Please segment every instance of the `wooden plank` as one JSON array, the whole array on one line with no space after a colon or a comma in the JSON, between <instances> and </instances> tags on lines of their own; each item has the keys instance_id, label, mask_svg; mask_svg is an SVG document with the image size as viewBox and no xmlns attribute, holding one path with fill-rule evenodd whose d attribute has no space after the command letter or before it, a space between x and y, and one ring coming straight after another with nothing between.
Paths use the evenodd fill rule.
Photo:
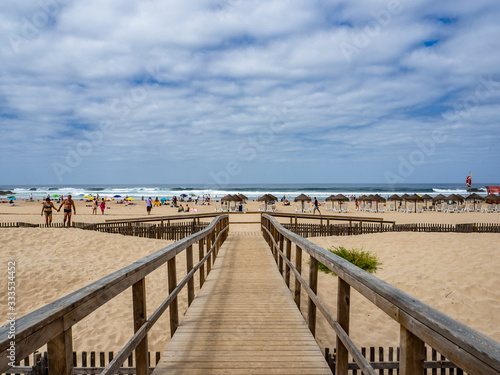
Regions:
<instances>
[{"instance_id":1,"label":"wooden plank","mask_svg":"<svg viewBox=\"0 0 500 375\"><path fill-rule=\"evenodd\" d=\"M49 374L73 375L73 362L72 358L73 354L72 345L72 332L70 327L70 329L61 333L52 339L47 343L47 347L49 362L48 361L49 369Z\"/></svg>"},{"instance_id":2,"label":"wooden plank","mask_svg":"<svg viewBox=\"0 0 500 375\"><path fill-rule=\"evenodd\" d=\"M193 252L192 245L191 245L186 248L186 259L187 273L189 273L193 268ZM187 286L188 290L188 307L190 306L194 298L194 280L192 277L188 282Z\"/></svg>"},{"instance_id":3,"label":"wooden plank","mask_svg":"<svg viewBox=\"0 0 500 375\"><path fill-rule=\"evenodd\" d=\"M349 333L350 309L350 288L349 284L339 277L338 280L337 307L337 322L343 329L348 336ZM349 357L348 351L341 339L337 336L336 342L337 354L336 370L338 374L347 374Z\"/></svg>"},{"instance_id":4,"label":"wooden plank","mask_svg":"<svg viewBox=\"0 0 500 375\"><path fill-rule=\"evenodd\" d=\"M172 337L174 335L179 323L177 296L172 302L169 307L170 313L170 333ZM168 264L168 285L169 293L170 295L177 286L176 269L176 261L175 257L168 261L167 266Z\"/></svg>"},{"instance_id":5,"label":"wooden plank","mask_svg":"<svg viewBox=\"0 0 500 375\"><path fill-rule=\"evenodd\" d=\"M295 263L295 267L299 275L300 273L301 275L302 257L302 250L297 244L296 246ZM295 281L295 286L294 299L297 306L300 311L301 285L299 281L296 276Z\"/></svg>"},{"instance_id":6,"label":"wooden plank","mask_svg":"<svg viewBox=\"0 0 500 375\"><path fill-rule=\"evenodd\" d=\"M219 255L204 285L188 310L153 374L208 373L284 373L288 374L305 373L331 373L299 310L295 307L292 296L280 274L273 255L262 237L252 237L251 241L243 237L237 237L230 234L229 239L220 249Z\"/></svg>"},{"instance_id":7,"label":"wooden plank","mask_svg":"<svg viewBox=\"0 0 500 375\"><path fill-rule=\"evenodd\" d=\"M133 285L132 289L133 299L133 311L134 333L137 333L146 322L147 318L146 293L145 277ZM147 360L148 348L148 344L147 333L135 349L136 366L137 370L137 375L145 375L149 373L149 368Z\"/></svg>"},{"instance_id":8,"label":"wooden plank","mask_svg":"<svg viewBox=\"0 0 500 375\"><path fill-rule=\"evenodd\" d=\"M424 374L425 347L425 343L421 340L418 337L401 325L400 334L401 362L400 360L400 375L405 375Z\"/></svg>"},{"instance_id":9,"label":"wooden plank","mask_svg":"<svg viewBox=\"0 0 500 375\"><path fill-rule=\"evenodd\" d=\"M318 280L318 262L315 258L311 256L310 258L309 279L309 286L311 290L314 294L317 294ZM312 299L308 297L308 326L313 336L315 336L316 328L316 306Z\"/></svg>"}]
</instances>

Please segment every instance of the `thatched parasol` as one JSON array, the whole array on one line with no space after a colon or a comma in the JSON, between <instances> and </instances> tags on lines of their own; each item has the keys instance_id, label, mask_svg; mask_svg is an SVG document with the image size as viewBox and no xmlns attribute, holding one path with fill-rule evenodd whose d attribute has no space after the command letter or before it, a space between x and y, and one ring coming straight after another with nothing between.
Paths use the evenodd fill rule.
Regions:
<instances>
[{"instance_id":1,"label":"thatched parasol","mask_svg":"<svg viewBox=\"0 0 500 375\"><path fill-rule=\"evenodd\" d=\"M463 201L464 199L464 198L456 194L452 194L445 198L448 200L451 201Z\"/></svg>"},{"instance_id":2,"label":"thatched parasol","mask_svg":"<svg viewBox=\"0 0 500 375\"><path fill-rule=\"evenodd\" d=\"M270 202L274 200L272 197L267 194L264 194L264 195L258 198L257 201L262 202Z\"/></svg>"},{"instance_id":3,"label":"thatched parasol","mask_svg":"<svg viewBox=\"0 0 500 375\"><path fill-rule=\"evenodd\" d=\"M483 197L476 193L473 193L471 194L465 198L465 201L473 201L473 205L475 211L476 208L476 201L482 201L483 199Z\"/></svg>"},{"instance_id":4,"label":"thatched parasol","mask_svg":"<svg viewBox=\"0 0 500 375\"><path fill-rule=\"evenodd\" d=\"M331 195L324 200L326 201L337 201L336 197L335 195Z\"/></svg>"},{"instance_id":5,"label":"thatched parasol","mask_svg":"<svg viewBox=\"0 0 500 375\"><path fill-rule=\"evenodd\" d=\"M311 198L302 193L298 196L294 198L294 202L301 202L302 206L302 212L304 209L304 202L307 201L307 202L311 201Z\"/></svg>"},{"instance_id":6,"label":"thatched parasol","mask_svg":"<svg viewBox=\"0 0 500 375\"><path fill-rule=\"evenodd\" d=\"M278 198L272 194L268 193L269 194L265 194L273 199L272 200L277 202L278 200Z\"/></svg>"},{"instance_id":7,"label":"thatched parasol","mask_svg":"<svg viewBox=\"0 0 500 375\"><path fill-rule=\"evenodd\" d=\"M476 193L473 193L471 194L464 199L467 201L472 200L476 201L477 200L483 200L483 197Z\"/></svg>"},{"instance_id":8,"label":"thatched parasol","mask_svg":"<svg viewBox=\"0 0 500 375\"><path fill-rule=\"evenodd\" d=\"M229 194L225 196L221 199L221 202L224 202L239 201L239 198L235 196Z\"/></svg>"},{"instance_id":9,"label":"thatched parasol","mask_svg":"<svg viewBox=\"0 0 500 375\"><path fill-rule=\"evenodd\" d=\"M487 202L491 202L500 201L500 196L498 196L494 194L490 194L483 198L483 201Z\"/></svg>"},{"instance_id":10,"label":"thatched parasol","mask_svg":"<svg viewBox=\"0 0 500 375\"><path fill-rule=\"evenodd\" d=\"M240 194L235 195L239 198L241 199L239 200L246 201L248 200L248 197L240 193Z\"/></svg>"},{"instance_id":11,"label":"thatched parasol","mask_svg":"<svg viewBox=\"0 0 500 375\"><path fill-rule=\"evenodd\" d=\"M350 199L342 194L339 194L335 196L336 199L335 200L342 202L346 202L346 201L348 202L349 200Z\"/></svg>"},{"instance_id":12,"label":"thatched parasol","mask_svg":"<svg viewBox=\"0 0 500 375\"><path fill-rule=\"evenodd\" d=\"M432 199L435 201L439 201L447 199L445 198L447 197L442 194L439 194Z\"/></svg>"},{"instance_id":13,"label":"thatched parasol","mask_svg":"<svg viewBox=\"0 0 500 375\"><path fill-rule=\"evenodd\" d=\"M430 195L426 194L425 194L420 198L424 199L424 201L427 209L427 201L429 200L433 200L433 199Z\"/></svg>"},{"instance_id":14,"label":"thatched parasol","mask_svg":"<svg viewBox=\"0 0 500 375\"><path fill-rule=\"evenodd\" d=\"M394 194L390 196L387 200L391 201L394 200L394 201L398 200L402 200L402 198L396 194Z\"/></svg>"}]
</instances>

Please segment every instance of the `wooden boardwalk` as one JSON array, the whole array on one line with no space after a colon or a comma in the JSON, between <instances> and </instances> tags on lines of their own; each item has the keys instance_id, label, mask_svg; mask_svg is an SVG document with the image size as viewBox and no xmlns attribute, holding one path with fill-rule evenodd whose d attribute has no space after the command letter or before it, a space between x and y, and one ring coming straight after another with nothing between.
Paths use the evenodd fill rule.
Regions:
<instances>
[{"instance_id":1,"label":"wooden boardwalk","mask_svg":"<svg viewBox=\"0 0 500 375\"><path fill-rule=\"evenodd\" d=\"M245 234L231 234L221 248L213 269L200 292L188 310L155 370L153 375L174 374L332 374L282 278L266 243L259 232Z\"/></svg>"}]
</instances>

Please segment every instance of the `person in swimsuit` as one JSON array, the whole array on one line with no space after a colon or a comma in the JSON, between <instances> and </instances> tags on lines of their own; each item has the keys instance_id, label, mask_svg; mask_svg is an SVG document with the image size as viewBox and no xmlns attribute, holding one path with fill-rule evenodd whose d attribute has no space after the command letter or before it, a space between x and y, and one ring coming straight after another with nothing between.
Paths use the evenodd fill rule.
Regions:
<instances>
[{"instance_id":1,"label":"person in swimsuit","mask_svg":"<svg viewBox=\"0 0 500 375\"><path fill-rule=\"evenodd\" d=\"M104 216L106 205L105 200L104 198L101 202L100 207L102 213Z\"/></svg>"},{"instance_id":2,"label":"person in swimsuit","mask_svg":"<svg viewBox=\"0 0 500 375\"><path fill-rule=\"evenodd\" d=\"M54 209L58 211L59 213L59 209L56 208L52 202L51 203L50 197L47 197L46 200L42 207L41 217L44 213L45 214L46 224L48 226L52 224L52 209Z\"/></svg>"},{"instance_id":3,"label":"person in swimsuit","mask_svg":"<svg viewBox=\"0 0 500 375\"><path fill-rule=\"evenodd\" d=\"M95 198L92 202L92 212L93 214L97 214L97 211L98 203L96 199Z\"/></svg>"},{"instance_id":4,"label":"person in swimsuit","mask_svg":"<svg viewBox=\"0 0 500 375\"><path fill-rule=\"evenodd\" d=\"M71 226L72 207L75 215L76 215L76 208L73 200L72 199L72 195L68 195L68 198L63 201L60 206L58 210L59 211L63 205L64 207L64 213L63 226L67 225L66 224L66 221L68 221L68 227Z\"/></svg>"}]
</instances>

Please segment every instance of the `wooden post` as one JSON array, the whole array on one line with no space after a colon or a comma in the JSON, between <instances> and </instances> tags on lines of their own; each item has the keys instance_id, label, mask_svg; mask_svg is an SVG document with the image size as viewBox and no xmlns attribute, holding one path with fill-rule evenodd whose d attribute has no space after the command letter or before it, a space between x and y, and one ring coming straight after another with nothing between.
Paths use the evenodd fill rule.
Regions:
<instances>
[{"instance_id":1,"label":"wooden post","mask_svg":"<svg viewBox=\"0 0 500 375\"><path fill-rule=\"evenodd\" d=\"M310 258L309 282L309 286L314 293L317 294L318 276L318 260L312 256ZM316 318L316 306L311 298L309 296L308 301L308 325L311 332L315 338Z\"/></svg>"},{"instance_id":2,"label":"wooden post","mask_svg":"<svg viewBox=\"0 0 500 375\"><path fill-rule=\"evenodd\" d=\"M302 258L302 249L298 246L296 246L296 256L295 254L296 263L295 267L298 273L301 274ZM301 286L299 281L296 277L295 280L295 288L294 299L296 304L300 311L300 302Z\"/></svg>"},{"instance_id":3,"label":"wooden post","mask_svg":"<svg viewBox=\"0 0 500 375\"><path fill-rule=\"evenodd\" d=\"M49 375L73 375L73 366L72 355L73 351L72 344L72 327L56 336L47 343L47 348L49 361L48 362L48 371Z\"/></svg>"},{"instance_id":4,"label":"wooden post","mask_svg":"<svg viewBox=\"0 0 500 375\"><path fill-rule=\"evenodd\" d=\"M279 258L279 271L282 276L284 276L283 271L283 258L279 253L279 251L277 251L277 255ZM284 241L284 236L279 233L278 232L279 240L279 249L284 252L284 245L283 247Z\"/></svg>"},{"instance_id":5,"label":"wooden post","mask_svg":"<svg viewBox=\"0 0 500 375\"><path fill-rule=\"evenodd\" d=\"M288 288L290 287L290 268L287 263L285 266L285 281ZM286 257L289 259L287 260L291 260L291 240L287 239L286 242Z\"/></svg>"},{"instance_id":6,"label":"wooden post","mask_svg":"<svg viewBox=\"0 0 500 375\"><path fill-rule=\"evenodd\" d=\"M200 267L199 275L200 279L200 289L201 289L204 283L205 279L205 268L203 263ZM204 255L204 238L202 238L199 242L198 247L199 245L199 261L201 261L203 259Z\"/></svg>"},{"instance_id":7,"label":"wooden post","mask_svg":"<svg viewBox=\"0 0 500 375\"><path fill-rule=\"evenodd\" d=\"M191 245L186 248L186 257L187 273L189 273L193 268L193 256L192 245ZM188 281L187 285L188 291L188 307L190 306L194 298L194 277L191 277Z\"/></svg>"},{"instance_id":8,"label":"wooden post","mask_svg":"<svg viewBox=\"0 0 500 375\"><path fill-rule=\"evenodd\" d=\"M207 254L210 250L211 248L211 239L212 233L208 234L206 238L206 242L207 246L206 245L206 250ZM209 274L211 270L211 257L213 256L209 256L206 262L207 266L206 276L208 277Z\"/></svg>"},{"instance_id":9,"label":"wooden post","mask_svg":"<svg viewBox=\"0 0 500 375\"><path fill-rule=\"evenodd\" d=\"M349 334L349 325L350 303L350 285L338 276L337 314L337 321L347 334ZM337 368L336 366L337 375L347 375L348 371L348 351L337 335L336 343L337 355Z\"/></svg>"},{"instance_id":10,"label":"wooden post","mask_svg":"<svg viewBox=\"0 0 500 375\"><path fill-rule=\"evenodd\" d=\"M400 375L424 374L425 346L424 342L411 332L401 325L400 328L400 346L401 350L400 371Z\"/></svg>"},{"instance_id":11,"label":"wooden post","mask_svg":"<svg viewBox=\"0 0 500 375\"><path fill-rule=\"evenodd\" d=\"M168 281L169 295L175 289L177 285L176 278L176 258L175 256L168 261ZM170 326L171 336L173 336L177 328L179 323L178 314L178 307L177 296L172 302L169 308L170 312Z\"/></svg>"},{"instance_id":12,"label":"wooden post","mask_svg":"<svg viewBox=\"0 0 500 375\"><path fill-rule=\"evenodd\" d=\"M146 301L146 292L145 277L132 285L133 307L134 333L138 331L147 320ZM135 349L137 375L145 375L149 374L148 355L148 345L147 334L146 336Z\"/></svg>"}]
</instances>

